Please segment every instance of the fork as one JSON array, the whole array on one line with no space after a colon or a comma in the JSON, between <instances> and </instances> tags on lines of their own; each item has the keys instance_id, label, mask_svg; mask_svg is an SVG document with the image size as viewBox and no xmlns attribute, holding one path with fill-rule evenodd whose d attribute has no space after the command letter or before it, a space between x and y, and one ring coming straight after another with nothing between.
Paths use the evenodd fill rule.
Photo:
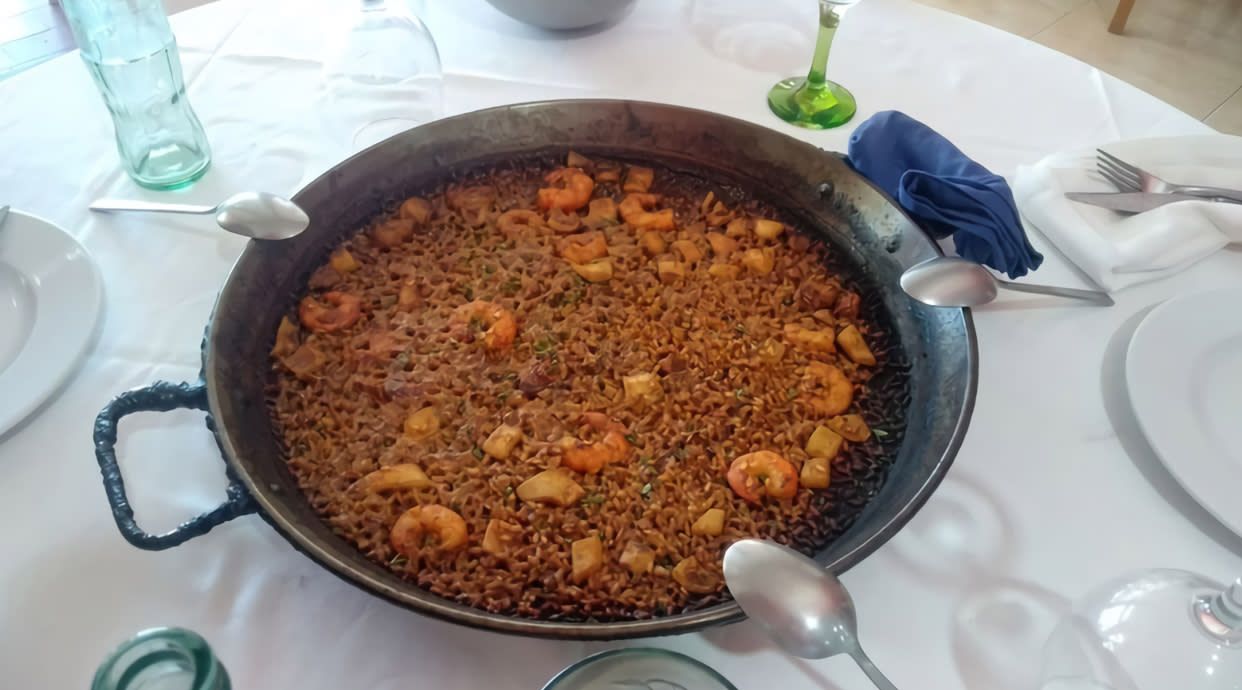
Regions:
<instances>
[{"instance_id":1,"label":"fork","mask_svg":"<svg viewBox=\"0 0 1242 690\"><path fill-rule=\"evenodd\" d=\"M1144 170L1126 162L1100 149L1097 149L1097 166L1101 174L1121 191L1139 191L1147 193L1177 193L1207 198L1224 199L1242 204L1242 191L1210 186L1180 185L1168 182Z\"/></svg>"}]
</instances>

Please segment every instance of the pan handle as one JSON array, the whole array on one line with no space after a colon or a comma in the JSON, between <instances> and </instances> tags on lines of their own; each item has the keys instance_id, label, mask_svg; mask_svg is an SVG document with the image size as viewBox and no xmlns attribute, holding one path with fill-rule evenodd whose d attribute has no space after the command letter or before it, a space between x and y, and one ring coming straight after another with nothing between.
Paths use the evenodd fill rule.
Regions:
<instances>
[{"instance_id":1,"label":"pan handle","mask_svg":"<svg viewBox=\"0 0 1242 690\"><path fill-rule=\"evenodd\" d=\"M158 381L148 386L124 392L107 404L97 417L94 426L95 453L102 475L104 486L114 519L123 537L134 546L148 550L161 550L173 547L206 533L215 527L239 516L257 511L256 503L241 483L230 472L226 501L216 508L193 518L164 534L149 534L138 526L127 497L115 450L118 425L121 418L134 412L149 411L164 412L180 408L208 410L206 388L203 383L174 383ZM208 427L214 431L212 419L208 414Z\"/></svg>"}]
</instances>

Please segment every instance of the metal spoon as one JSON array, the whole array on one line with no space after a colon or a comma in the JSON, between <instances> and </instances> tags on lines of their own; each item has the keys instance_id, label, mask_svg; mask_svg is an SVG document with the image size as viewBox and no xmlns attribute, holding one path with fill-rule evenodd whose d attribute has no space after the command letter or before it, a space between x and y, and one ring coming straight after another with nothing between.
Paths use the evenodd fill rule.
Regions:
<instances>
[{"instance_id":1,"label":"metal spoon","mask_svg":"<svg viewBox=\"0 0 1242 690\"><path fill-rule=\"evenodd\" d=\"M160 212L190 214L216 214L216 222L224 229L239 235L264 240L281 240L291 238L299 234L308 227L310 220L305 211L288 199L265 192L243 192L232 196L217 206L166 203L135 200L98 199L89 206L91 210L103 212L133 211L138 212Z\"/></svg>"},{"instance_id":2,"label":"metal spoon","mask_svg":"<svg viewBox=\"0 0 1242 690\"><path fill-rule=\"evenodd\" d=\"M852 599L839 580L813 560L787 547L765 540L746 539L734 543L726 550L723 560L724 574L729 591L746 614L762 626L787 653L804 658L817 659L843 654L851 656L876 687L882 690L897 690L867 656L857 640L857 623Z\"/></svg>"},{"instance_id":3,"label":"metal spoon","mask_svg":"<svg viewBox=\"0 0 1242 690\"><path fill-rule=\"evenodd\" d=\"M900 286L913 299L932 306L951 307L971 307L989 303L995 299L999 288L1021 292L1051 295L1083 300L1104 306L1114 305L1113 299L1105 292L1010 282L997 279L980 264L956 257L939 257L921 263L906 270L900 277Z\"/></svg>"}]
</instances>

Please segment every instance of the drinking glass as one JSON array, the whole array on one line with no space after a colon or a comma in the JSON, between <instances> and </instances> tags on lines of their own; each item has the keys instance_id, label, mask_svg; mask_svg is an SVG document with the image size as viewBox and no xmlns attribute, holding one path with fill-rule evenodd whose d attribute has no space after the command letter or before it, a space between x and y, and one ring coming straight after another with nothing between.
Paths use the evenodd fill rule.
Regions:
<instances>
[{"instance_id":1,"label":"drinking glass","mask_svg":"<svg viewBox=\"0 0 1242 690\"><path fill-rule=\"evenodd\" d=\"M825 129L837 127L849 121L856 112L855 97L843 86L826 78L827 61L833 40L845 9L858 0L819 0L819 29L810 70L805 78L791 77L778 82L768 93L768 103L771 110L784 121L810 129Z\"/></svg>"},{"instance_id":2,"label":"drinking glass","mask_svg":"<svg viewBox=\"0 0 1242 690\"><path fill-rule=\"evenodd\" d=\"M346 153L362 149L398 133L439 117L442 110L442 68L435 41L423 23L399 0L354 0L354 11L331 30L324 62L320 110L332 137Z\"/></svg>"},{"instance_id":3,"label":"drinking glass","mask_svg":"<svg viewBox=\"0 0 1242 690\"><path fill-rule=\"evenodd\" d=\"M1167 569L1142 571L1104 584L1083 598L1055 629L1045 646L1042 690L1239 690L1242 686L1242 578L1227 586L1191 572Z\"/></svg>"}]
</instances>

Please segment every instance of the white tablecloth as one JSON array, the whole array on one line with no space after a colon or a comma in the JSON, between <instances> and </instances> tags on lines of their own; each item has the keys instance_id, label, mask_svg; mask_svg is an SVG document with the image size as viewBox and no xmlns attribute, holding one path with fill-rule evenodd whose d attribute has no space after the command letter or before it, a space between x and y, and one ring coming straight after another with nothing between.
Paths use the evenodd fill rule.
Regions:
<instances>
[{"instance_id":1,"label":"white tablecloth","mask_svg":"<svg viewBox=\"0 0 1242 690\"><path fill-rule=\"evenodd\" d=\"M501 637L423 618L351 588L298 554L257 517L244 517L171 551L149 554L126 545L112 524L91 451L90 422L113 394L158 379L194 379L198 368L198 345L214 296L243 242L198 219L90 216L85 205L97 195L148 196L119 171L107 114L77 55L68 55L0 84L0 202L52 219L81 239L99 263L106 285L106 311L99 341L74 380L37 416L0 439L0 502L4 512L1 566L0 674L9 688L82 688L107 649L143 627L171 624L194 628L210 638L240 688L534 688L570 661L609 645ZM1121 292L1110 310L1018 298L975 311L981 350L979 397L969 435L942 488L904 531L844 577L858 602L864 646L900 688L1031 688L1048 623L1086 587L1130 569L1173 565L1228 579L1242 571L1242 540L1224 531L1172 484L1135 431L1116 375L1130 330L1148 307L1176 294L1242 283L1242 253L1225 251L1172 278ZM426 17L444 55L447 112L548 97L611 96L691 104L756 121L830 149L843 150L850 128L816 134L785 126L767 113L761 98L774 79L804 70L815 24L813 2L641 1L628 17L605 30L558 39L518 25L478 0L431 4ZM866 0L847 15L831 60L830 74L853 89L861 108L855 123L877 110L899 108L927 122L1002 174L1055 150L1079 149L1117 138L1207 132L1206 126L1128 85L1062 55L1000 31L900 0ZM193 105L204 122L216 155L211 173L180 197L213 202L244 188L290 192L332 161L318 135L313 103L320 43L308 3L225 0L174 17ZM139 521L151 532L215 506L224 494L222 464L198 412L131 417L121 430L120 456ZM682 650L714 666L741 687L866 688L868 683L847 659L806 662L785 658L748 623L702 633L641 642ZM1032 240L1049 259L1033 278L1045 283L1082 284L1082 278L1038 235Z\"/></svg>"}]
</instances>

